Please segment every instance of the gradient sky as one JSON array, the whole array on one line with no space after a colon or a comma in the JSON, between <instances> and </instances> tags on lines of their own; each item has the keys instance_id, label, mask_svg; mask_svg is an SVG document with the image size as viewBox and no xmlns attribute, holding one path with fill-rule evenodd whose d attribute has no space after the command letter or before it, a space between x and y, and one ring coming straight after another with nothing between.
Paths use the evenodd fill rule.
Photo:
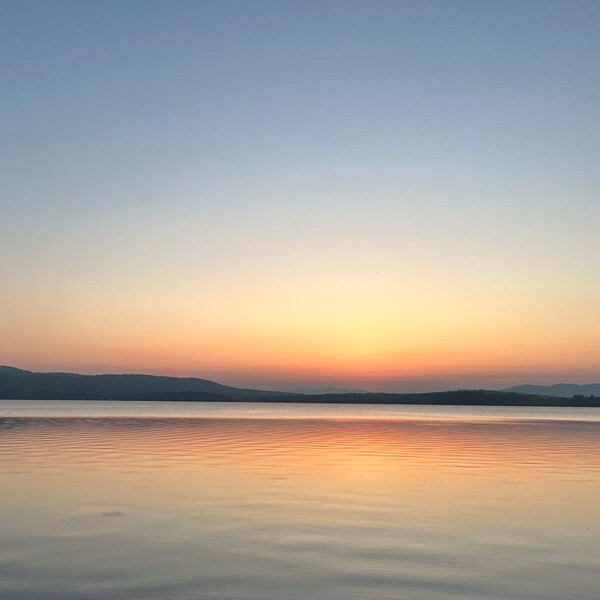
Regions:
<instances>
[{"instance_id":1,"label":"gradient sky","mask_svg":"<svg viewBox=\"0 0 600 600\"><path fill-rule=\"evenodd\" d=\"M211 2L36 2L0 1L0 363L31 369L87 372L144 372L207 377L231 384L283 389L300 385L331 385L401 391L457 387L501 387L522 382L600 381L600 3L596 2L215 1Z\"/></svg>"}]
</instances>

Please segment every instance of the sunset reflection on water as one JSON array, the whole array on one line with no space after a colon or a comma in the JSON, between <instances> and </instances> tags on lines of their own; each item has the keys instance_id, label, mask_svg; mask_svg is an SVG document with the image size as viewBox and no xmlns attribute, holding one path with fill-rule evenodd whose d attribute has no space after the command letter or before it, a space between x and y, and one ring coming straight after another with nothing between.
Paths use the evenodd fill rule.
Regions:
<instances>
[{"instance_id":1,"label":"sunset reflection on water","mask_svg":"<svg viewBox=\"0 0 600 600\"><path fill-rule=\"evenodd\" d=\"M600 584L600 562L595 557L600 535L596 509L600 498L600 422L583 420L487 419L394 419L346 418L341 407L337 418L270 418L64 417L6 416L0 419L0 474L2 478L0 568L8 576L0 580L0 590L6 598L37 598L340 598L595 598Z\"/></svg>"}]
</instances>

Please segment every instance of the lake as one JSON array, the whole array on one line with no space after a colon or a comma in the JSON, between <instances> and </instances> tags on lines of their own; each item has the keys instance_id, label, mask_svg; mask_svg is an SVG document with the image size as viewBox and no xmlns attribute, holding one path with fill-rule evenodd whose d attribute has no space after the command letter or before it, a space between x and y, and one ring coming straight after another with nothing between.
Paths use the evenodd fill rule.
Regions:
<instances>
[{"instance_id":1,"label":"lake","mask_svg":"<svg viewBox=\"0 0 600 600\"><path fill-rule=\"evenodd\" d=\"M597 600L600 596L600 409L565 409L331 405L0 401L0 598L8 600L371 600L392 599Z\"/></svg>"}]
</instances>

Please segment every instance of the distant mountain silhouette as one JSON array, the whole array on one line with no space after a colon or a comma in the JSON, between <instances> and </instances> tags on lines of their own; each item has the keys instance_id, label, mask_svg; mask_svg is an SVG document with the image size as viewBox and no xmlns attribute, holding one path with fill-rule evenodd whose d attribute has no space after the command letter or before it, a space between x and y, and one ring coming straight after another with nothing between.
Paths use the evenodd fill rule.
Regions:
<instances>
[{"instance_id":1,"label":"distant mountain silhouette","mask_svg":"<svg viewBox=\"0 0 600 600\"><path fill-rule=\"evenodd\" d=\"M0 365L0 376L5 375L9 376L12 375L29 375L34 374L30 371L24 370L13 367Z\"/></svg>"},{"instance_id":2,"label":"distant mountain silhouette","mask_svg":"<svg viewBox=\"0 0 600 600\"><path fill-rule=\"evenodd\" d=\"M529 406L600 407L600 397L584 397L580 391L588 386L577 386L578 396L573 398L521 393L511 391L467 390L408 394L386 393L350 392L318 394L297 394L230 387L210 380L134 374L108 375L84 375L69 373L37 373L6 366L0 368L0 399L64 400L197 401L235 401L250 402L254 401L353 404L406 404L492 406Z\"/></svg>"},{"instance_id":3,"label":"distant mountain silhouette","mask_svg":"<svg viewBox=\"0 0 600 600\"><path fill-rule=\"evenodd\" d=\"M2 365L0 369L0 398L9 399L118 400L214 400L239 399L244 397L261 398L275 395L280 396L282 392L275 392L231 387L208 380L196 378L185 378L131 374L83 375L71 373L36 373Z\"/></svg>"},{"instance_id":4,"label":"distant mountain silhouette","mask_svg":"<svg viewBox=\"0 0 600 600\"><path fill-rule=\"evenodd\" d=\"M587 398L583 397L577 398L552 397L544 395L537 395L491 390L456 390L449 391L422 393L345 393L316 395L274 396L264 400L271 402L296 402L348 404L393 404L416 405L457 405L489 407L495 406L581 407L600 407L600 397Z\"/></svg>"},{"instance_id":5,"label":"distant mountain silhouette","mask_svg":"<svg viewBox=\"0 0 600 600\"><path fill-rule=\"evenodd\" d=\"M547 386L539 385L528 385L530 384L515 386L507 389L504 391L511 392L559 397L566 397L571 398L576 395L591 396L600 396L600 383L588 384L577 384L561 383Z\"/></svg>"}]
</instances>

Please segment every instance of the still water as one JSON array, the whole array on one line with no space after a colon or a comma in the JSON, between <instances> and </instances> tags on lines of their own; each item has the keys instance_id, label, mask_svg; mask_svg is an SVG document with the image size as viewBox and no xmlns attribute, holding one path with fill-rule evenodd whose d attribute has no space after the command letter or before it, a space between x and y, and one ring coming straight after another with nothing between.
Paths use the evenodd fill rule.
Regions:
<instances>
[{"instance_id":1,"label":"still water","mask_svg":"<svg viewBox=\"0 0 600 600\"><path fill-rule=\"evenodd\" d=\"M0 401L0 598L8 600L311 600L394 599L597 600L600 596L600 410L433 407L382 407L250 404L111 403Z\"/></svg>"}]
</instances>

